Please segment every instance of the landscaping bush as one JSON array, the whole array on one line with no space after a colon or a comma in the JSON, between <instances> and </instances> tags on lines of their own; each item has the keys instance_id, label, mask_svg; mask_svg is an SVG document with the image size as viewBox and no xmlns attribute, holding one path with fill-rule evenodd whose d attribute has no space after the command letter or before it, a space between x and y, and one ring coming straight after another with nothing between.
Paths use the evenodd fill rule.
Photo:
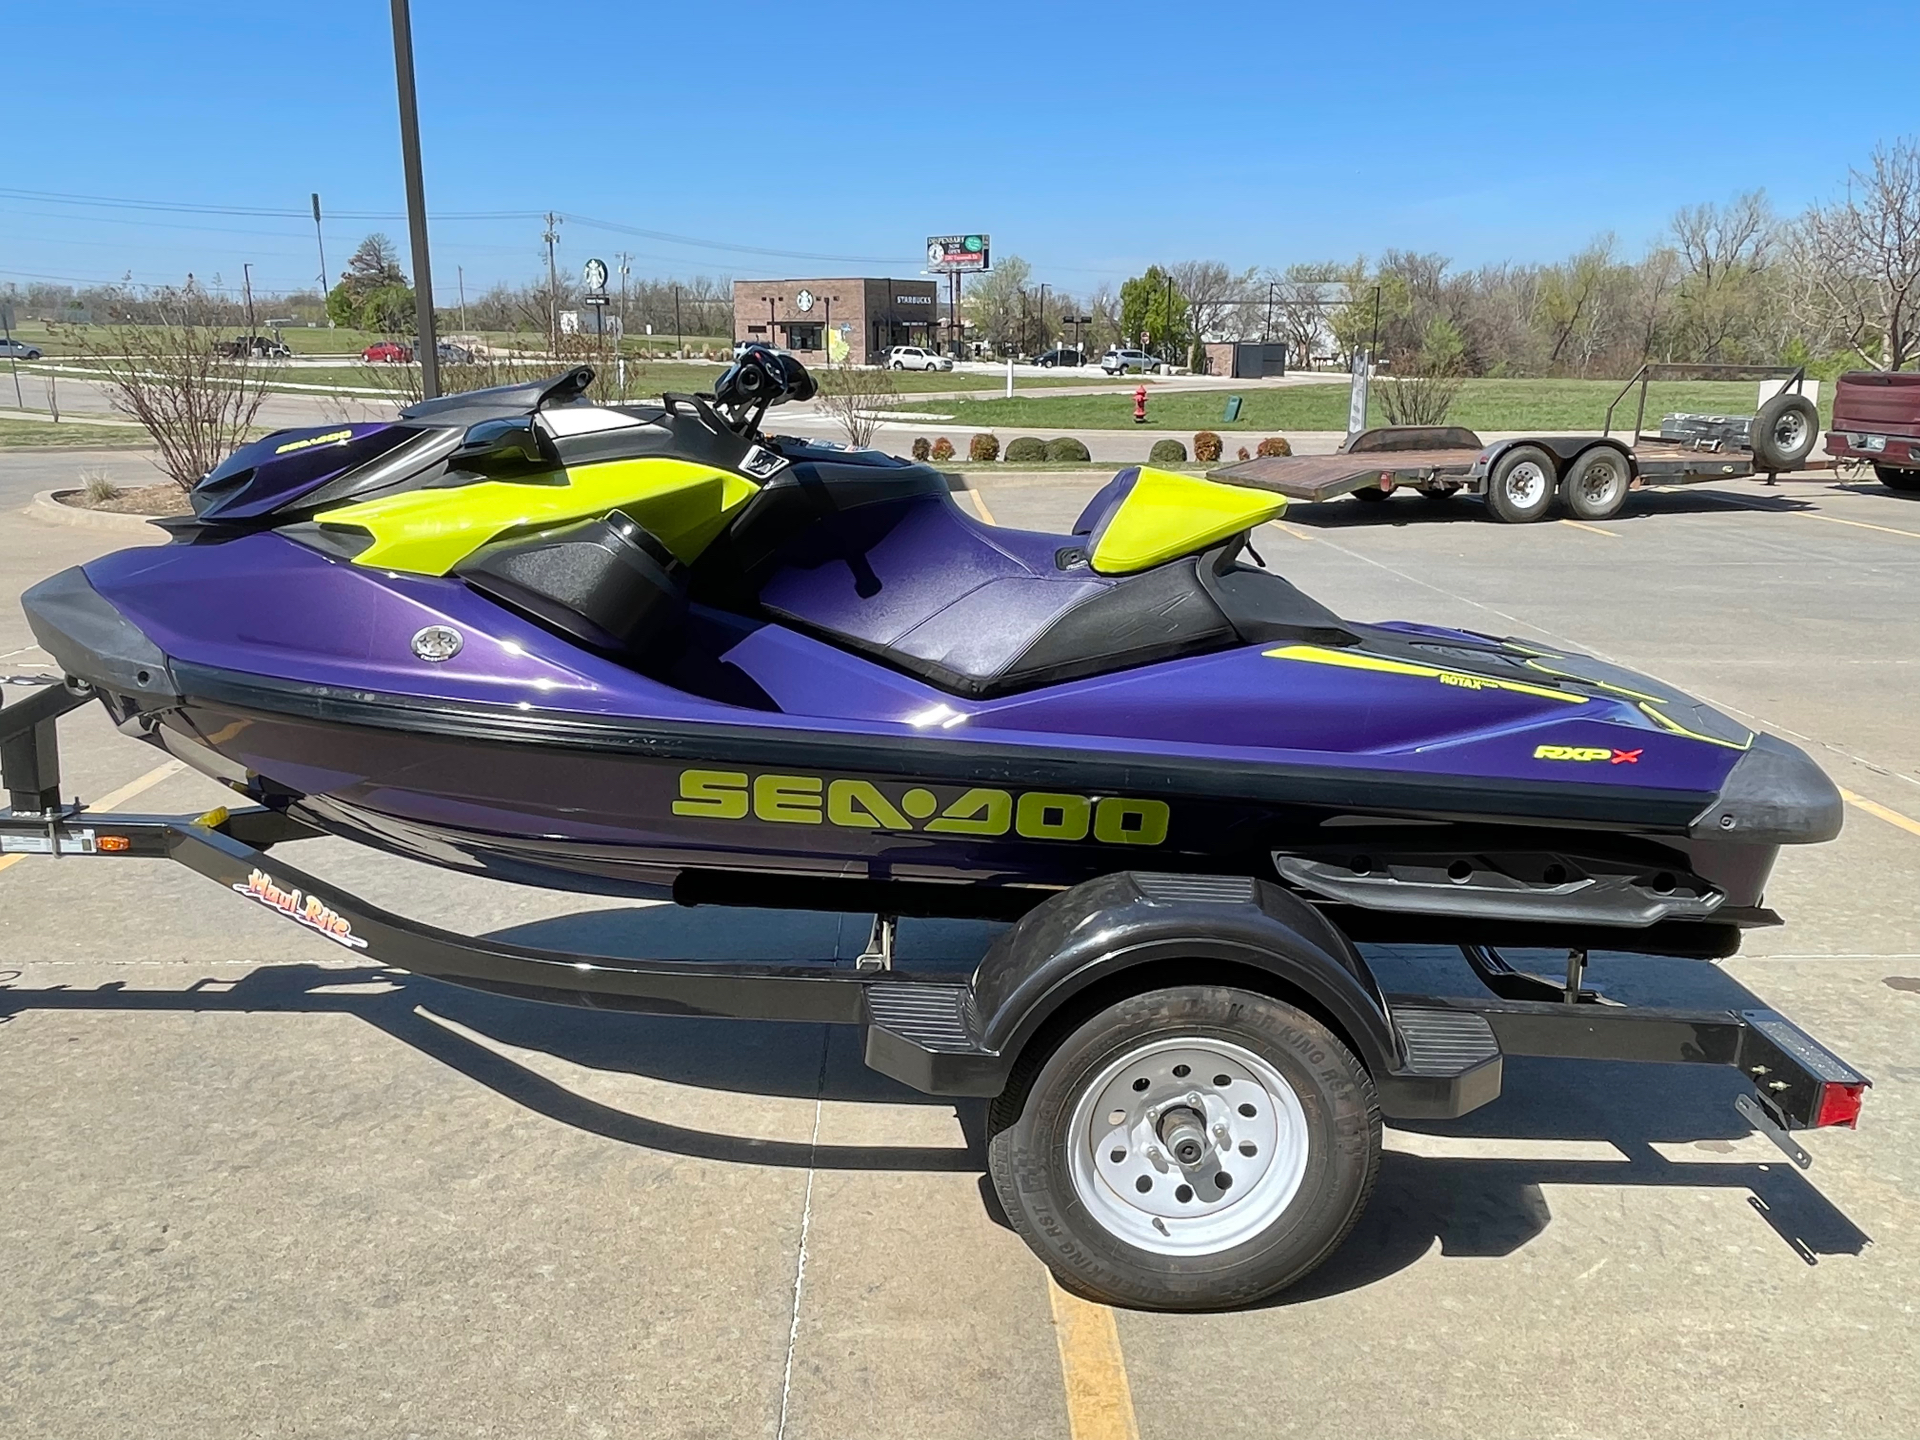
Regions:
<instances>
[{"instance_id":1,"label":"landscaping bush","mask_svg":"<svg viewBox=\"0 0 1920 1440\"><path fill-rule=\"evenodd\" d=\"M976 462L992 462L998 459L1000 449L997 437L991 433L978 433L972 437L969 446L969 460Z\"/></svg>"},{"instance_id":2,"label":"landscaping bush","mask_svg":"<svg viewBox=\"0 0 1920 1440\"><path fill-rule=\"evenodd\" d=\"M1245 461L1251 458L1249 451L1245 446L1239 446L1237 454L1238 460Z\"/></svg>"},{"instance_id":3,"label":"landscaping bush","mask_svg":"<svg viewBox=\"0 0 1920 1440\"><path fill-rule=\"evenodd\" d=\"M1195 460L1204 463L1212 463L1219 460L1223 451L1223 442L1218 434L1208 431L1202 431L1195 434L1193 444L1193 453Z\"/></svg>"},{"instance_id":4,"label":"landscaping bush","mask_svg":"<svg viewBox=\"0 0 1920 1440\"><path fill-rule=\"evenodd\" d=\"M925 462L930 459L932 451L931 443L924 437L917 437L912 441L911 452L912 458L916 461Z\"/></svg>"},{"instance_id":5,"label":"landscaping bush","mask_svg":"<svg viewBox=\"0 0 1920 1440\"><path fill-rule=\"evenodd\" d=\"M1181 442L1171 439L1161 439L1152 446L1149 457L1149 463L1158 466L1184 464L1187 459L1187 450Z\"/></svg>"},{"instance_id":6,"label":"landscaping bush","mask_svg":"<svg viewBox=\"0 0 1920 1440\"><path fill-rule=\"evenodd\" d=\"M943 463L953 460L955 453L955 449L948 437L942 436L935 440L931 449L930 458L937 463Z\"/></svg>"},{"instance_id":7,"label":"landscaping bush","mask_svg":"<svg viewBox=\"0 0 1920 1440\"><path fill-rule=\"evenodd\" d=\"M1015 439L1008 444L1003 458L1009 463L1029 463L1042 462L1047 458L1046 443L1037 437L1023 436Z\"/></svg>"},{"instance_id":8,"label":"landscaping bush","mask_svg":"<svg viewBox=\"0 0 1920 1440\"><path fill-rule=\"evenodd\" d=\"M1074 437L1059 437L1047 442L1045 458L1051 462L1090 462L1090 453L1085 445Z\"/></svg>"},{"instance_id":9,"label":"landscaping bush","mask_svg":"<svg viewBox=\"0 0 1920 1440\"><path fill-rule=\"evenodd\" d=\"M1275 436L1260 440L1255 453L1260 457L1281 456L1290 456L1292 452L1289 442L1283 437Z\"/></svg>"}]
</instances>

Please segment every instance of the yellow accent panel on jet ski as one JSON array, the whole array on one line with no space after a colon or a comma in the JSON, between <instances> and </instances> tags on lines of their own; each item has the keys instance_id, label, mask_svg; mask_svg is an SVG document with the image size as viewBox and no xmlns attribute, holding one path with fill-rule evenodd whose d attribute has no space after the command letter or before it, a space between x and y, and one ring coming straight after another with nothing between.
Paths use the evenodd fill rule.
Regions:
<instances>
[{"instance_id":1,"label":"yellow accent panel on jet ski","mask_svg":"<svg viewBox=\"0 0 1920 1440\"><path fill-rule=\"evenodd\" d=\"M690 562L721 532L731 514L757 491L751 481L711 467L670 457L648 457L581 465L565 472L565 484L488 481L453 488L417 490L347 506L315 516L320 524L357 527L373 535L373 544L354 558L355 565L442 576L480 547L506 531L595 518L617 509L627 512L685 562Z\"/></svg>"},{"instance_id":2,"label":"yellow accent panel on jet ski","mask_svg":"<svg viewBox=\"0 0 1920 1440\"><path fill-rule=\"evenodd\" d=\"M1286 659L1437 680L1444 684L1471 689L1496 689L1577 704L1586 703L1591 697L1508 680L1400 661L1347 650L1336 650L1306 645L1294 645L1262 652L1266 658Z\"/></svg>"},{"instance_id":3,"label":"yellow accent panel on jet ski","mask_svg":"<svg viewBox=\"0 0 1920 1440\"><path fill-rule=\"evenodd\" d=\"M1101 574L1131 574L1194 552L1270 520L1285 511L1286 499L1273 493L1142 467L1135 483L1094 535L1089 563Z\"/></svg>"}]
</instances>

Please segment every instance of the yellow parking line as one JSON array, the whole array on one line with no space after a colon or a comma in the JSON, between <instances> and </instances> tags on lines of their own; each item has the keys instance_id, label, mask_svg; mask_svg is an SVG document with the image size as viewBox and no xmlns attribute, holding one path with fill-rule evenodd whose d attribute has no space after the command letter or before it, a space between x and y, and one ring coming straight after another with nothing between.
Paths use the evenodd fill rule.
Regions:
<instances>
[{"instance_id":1,"label":"yellow parking line","mask_svg":"<svg viewBox=\"0 0 1920 1440\"><path fill-rule=\"evenodd\" d=\"M1075 1297L1062 1289L1049 1271L1047 1281L1065 1390L1071 1440L1138 1440L1139 1432L1112 1308Z\"/></svg>"},{"instance_id":2,"label":"yellow parking line","mask_svg":"<svg viewBox=\"0 0 1920 1440\"><path fill-rule=\"evenodd\" d=\"M1803 511L1798 513L1810 518L1902 536L1908 538L1920 539L1920 532L1916 532L1816 513Z\"/></svg>"},{"instance_id":3,"label":"yellow parking line","mask_svg":"<svg viewBox=\"0 0 1920 1440\"><path fill-rule=\"evenodd\" d=\"M1311 542L1313 537L1299 532L1277 520L1267 522L1271 527L1283 534L1300 541Z\"/></svg>"},{"instance_id":4,"label":"yellow parking line","mask_svg":"<svg viewBox=\"0 0 1920 1440\"><path fill-rule=\"evenodd\" d=\"M1840 792L1846 802L1886 822L1920 837L1920 822L1869 799L1842 788Z\"/></svg>"},{"instance_id":5,"label":"yellow parking line","mask_svg":"<svg viewBox=\"0 0 1920 1440\"><path fill-rule=\"evenodd\" d=\"M135 780L103 797L89 808L98 811L111 810L184 769L184 763L178 760L169 760ZM0 857L0 872L27 857L20 853Z\"/></svg>"},{"instance_id":6,"label":"yellow parking line","mask_svg":"<svg viewBox=\"0 0 1920 1440\"><path fill-rule=\"evenodd\" d=\"M969 485L965 491L981 519L989 525L997 524L992 514L978 490Z\"/></svg>"},{"instance_id":7,"label":"yellow parking line","mask_svg":"<svg viewBox=\"0 0 1920 1440\"><path fill-rule=\"evenodd\" d=\"M1619 538L1618 533L1604 529L1589 523L1563 518L1560 523L1571 526L1578 529L1610 538Z\"/></svg>"}]
</instances>

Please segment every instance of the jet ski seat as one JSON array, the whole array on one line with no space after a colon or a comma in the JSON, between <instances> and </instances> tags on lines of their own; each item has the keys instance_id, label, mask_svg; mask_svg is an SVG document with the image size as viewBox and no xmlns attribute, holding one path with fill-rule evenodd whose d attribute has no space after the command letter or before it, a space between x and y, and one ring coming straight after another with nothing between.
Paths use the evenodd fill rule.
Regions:
<instances>
[{"instance_id":1,"label":"jet ski seat","mask_svg":"<svg viewBox=\"0 0 1920 1440\"><path fill-rule=\"evenodd\" d=\"M1251 527L1280 512L1280 497L1137 467L1122 472L1090 503L1070 537L989 526L964 512L945 490L839 510L808 526L785 545L756 598L763 614L889 664L956 694L984 698L1276 638L1333 646L1356 643L1345 623L1276 574L1240 562Z\"/></svg>"}]
</instances>

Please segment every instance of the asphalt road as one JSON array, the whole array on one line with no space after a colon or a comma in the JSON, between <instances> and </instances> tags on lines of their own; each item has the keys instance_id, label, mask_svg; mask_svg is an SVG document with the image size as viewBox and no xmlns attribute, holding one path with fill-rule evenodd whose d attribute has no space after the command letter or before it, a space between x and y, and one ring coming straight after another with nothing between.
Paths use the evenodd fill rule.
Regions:
<instances>
[{"instance_id":1,"label":"asphalt road","mask_svg":"<svg viewBox=\"0 0 1920 1440\"><path fill-rule=\"evenodd\" d=\"M1784 855L1768 898L1789 920L1723 966L1598 956L1591 979L1624 1000L1775 1005L1875 1078L1861 1130L1811 1134L1816 1167L1803 1177L1734 1114L1732 1076L1683 1068L1510 1061L1505 1097L1459 1123L1394 1129L1372 1208L1341 1252L1301 1288L1254 1312L1192 1318L1110 1311L1063 1300L984 1197L977 1107L930 1103L864 1071L850 1032L592 1014L499 1000L368 967L175 867L27 860L0 871L0 1428L6 1436L984 1437L1525 1436L1896 1436L1920 1432L1920 828L1919 506L1870 486L1734 484L1638 498L1606 525L1495 526L1470 502L1300 508L1258 537L1267 561L1354 619L1413 618L1544 638L1645 668L1809 747L1857 800L1838 842ZM697 956L856 955L864 917L626 908L494 886L319 840L292 848L294 862L421 919L543 943ZM0 454L0 673L12 701L47 667L10 598L35 579L125 541L21 518L28 497L96 464L131 481L151 475L138 455ZM197 811L222 794L86 713L65 723L68 789L130 809ZM1061 527L1099 482L1091 476L988 479L976 498L1000 524ZM1443 953L1375 951L1389 989L1472 983ZM964 964L985 939L980 926L904 925L903 954Z\"/></svg>"}]
</instances>

